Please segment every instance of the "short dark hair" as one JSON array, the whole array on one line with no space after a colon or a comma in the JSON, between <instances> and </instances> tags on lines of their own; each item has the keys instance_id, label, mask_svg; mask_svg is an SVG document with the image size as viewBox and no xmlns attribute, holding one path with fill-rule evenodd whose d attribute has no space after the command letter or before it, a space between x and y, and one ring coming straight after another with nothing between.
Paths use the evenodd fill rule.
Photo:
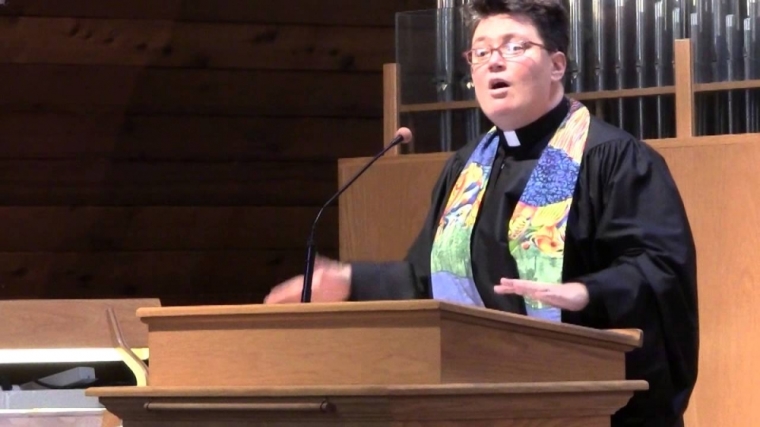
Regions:
<instances>
[{"instance_id":1,"label":"short dark hair","mask_svg":"<svg viewBox=\"0 0 760 427\"><path fill-rule=\"evenodd\" d=\"M537 29L547 50L552 51L558 51L566 54L569 42L569 19L567 11L561 0L473 0L466 6L469 17L470 33L472 35L480 22L484 19L495 15L504 14L516 15L529 19Z\"/></svg>"}]
</instances>

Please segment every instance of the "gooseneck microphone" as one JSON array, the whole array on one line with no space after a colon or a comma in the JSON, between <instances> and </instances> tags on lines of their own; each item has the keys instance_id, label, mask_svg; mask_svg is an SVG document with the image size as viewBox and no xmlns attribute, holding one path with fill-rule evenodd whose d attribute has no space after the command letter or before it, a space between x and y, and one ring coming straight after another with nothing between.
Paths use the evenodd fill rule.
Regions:
<instances>
[{"instance_id":1,"label":"gooseneck microphone","mask_svg":"<svg viewBox=\"0 0 760 427\"><path fill-rule=\"evenodd\" d=\"M301 298L301 303L307 303L311 302L312 281L314 272L315 254L315 247L314 236L317 224L326 207L327 207L358 179L370 166L387 152L401 143L409 143L412 139L412 134L409 128L403 127L396 132L396 136L391 140L390 144L377 154L332 196L320 209L311 227L307 242L306 265L304 275L304 280Z\"/></svg>"}]
</instances>

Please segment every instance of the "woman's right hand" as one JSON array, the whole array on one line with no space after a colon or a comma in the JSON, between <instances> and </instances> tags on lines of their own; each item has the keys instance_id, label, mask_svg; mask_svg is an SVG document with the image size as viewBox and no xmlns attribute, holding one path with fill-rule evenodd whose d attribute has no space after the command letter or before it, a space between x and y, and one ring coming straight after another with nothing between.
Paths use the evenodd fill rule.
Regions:
<instances>
[{"instance_id":1,"label":"woman's right hand","mask_svg":"<svg viewBox=\"0 0 760 427\"><path fill-rule=\"evenodd\" d=\"M311 302L336 302L345 301L349 298L351 283L351 264L346 264L320 257L316 261L313 276ZM274 287L264 299L264 304L275 304L300 303L303 286L304 276L299 275L285 281Z\"/></svg>"}]
</instances>

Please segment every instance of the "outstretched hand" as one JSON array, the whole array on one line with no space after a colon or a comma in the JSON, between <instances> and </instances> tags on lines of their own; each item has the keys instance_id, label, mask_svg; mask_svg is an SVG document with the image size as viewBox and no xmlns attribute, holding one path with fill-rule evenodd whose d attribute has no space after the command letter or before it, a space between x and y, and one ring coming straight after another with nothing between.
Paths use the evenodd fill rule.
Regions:
<instances>
[{"instance_id":1,"label":"outstretched hand","mask_svg":"<svg viewBox=\"0 0 760 427\"><path fill-rule=\"evenodd\" d=\"M494 286L494 291L498 294L515 294L533 299L561 309L572 311L580 311L588 305L589 301L589 296L587 287L580 283L567 283L562 285L524 280L502 278L499 284Z\"/></svg>"},{"instance_id":2,"label":"outstretched hand","mask_svg":"<svg viewBox=\"0 0 760 427\"><path fill-rule=\"evenodd\" d=\"M315 262L312 284L311 302L338 302L347 300L350 294L351 272L351 266L324 258L318 257ZM304 276L300 275L283 282L274 287L264 299L264 304L300 303L303 288Z\"/></svg>"}]
</instances>

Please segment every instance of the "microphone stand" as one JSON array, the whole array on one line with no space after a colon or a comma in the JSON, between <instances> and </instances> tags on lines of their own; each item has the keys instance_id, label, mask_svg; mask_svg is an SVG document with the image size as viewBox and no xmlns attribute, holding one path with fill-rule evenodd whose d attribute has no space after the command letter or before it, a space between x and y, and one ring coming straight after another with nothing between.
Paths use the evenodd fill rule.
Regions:
<instances>
[{"instance_id":1,"label":"microphone stand","mask_svg":"<svg viewBox=\"0 0 760 427\"><path fill-rule=\"evenodd\" d=\"M301 298L301 303L307 303L311 302L311 296L315 259L315 246L314 237L317 223L325 209L360 177L370 166L387 152L407 139L404 135L398 134L387 147L377 154L330 198L321 208L312 224L307 241L306 268L304 274L304 280Z\"/></svg>"}]
</instances>

